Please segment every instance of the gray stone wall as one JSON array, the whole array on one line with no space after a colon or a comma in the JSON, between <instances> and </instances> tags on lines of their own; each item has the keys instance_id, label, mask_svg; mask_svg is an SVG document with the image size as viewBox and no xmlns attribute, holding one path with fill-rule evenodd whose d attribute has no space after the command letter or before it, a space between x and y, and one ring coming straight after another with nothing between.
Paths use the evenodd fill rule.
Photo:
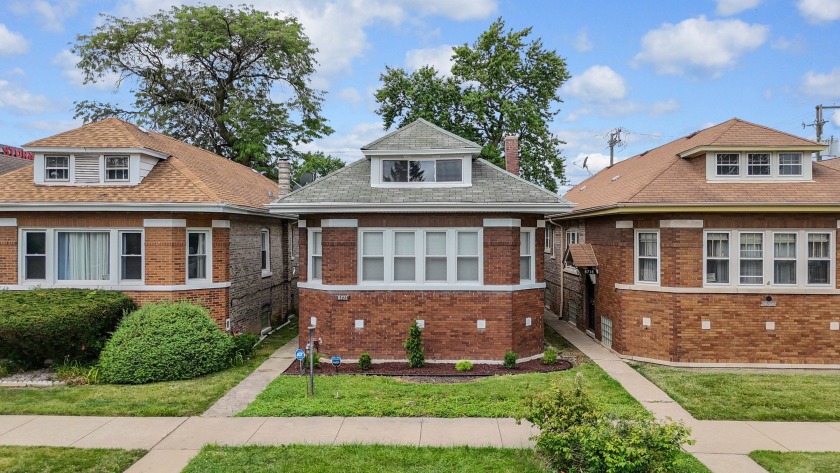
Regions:
<instances>
[{"instance_id":1,"label":"gray stone wall","mask_svg":"<svg viewBox=\"0 0 840 473\"><path fill-rule=\"evenodd\" d=\"M293 274L291 259L292 240L290 227L296 224L288 220L247 216L232 216L231 220L230 241L230 316L232 327L249 333L258 333L262 330L261 314L264 309L270 310L271 327L277 326L284 322L295 306L296 278ZM270 236L270 275L263 276L261 268L261 232L262 228L268 228Z\"/></svg>"}]
</instances>

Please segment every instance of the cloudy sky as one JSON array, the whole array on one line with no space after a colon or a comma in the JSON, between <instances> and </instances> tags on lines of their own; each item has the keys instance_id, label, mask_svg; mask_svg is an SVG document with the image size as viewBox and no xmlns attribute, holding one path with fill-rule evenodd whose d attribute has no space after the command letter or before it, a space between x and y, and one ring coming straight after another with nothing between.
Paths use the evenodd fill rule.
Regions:
<instances>
[{"instance_id":1,"label":"cloudy sky","mask_svg":"<svg viewBox=\"0 0 840 473\"><path fill-rule=\"evenodd\" d=\"M447 69L452 46L473 41L499 15L514 29L533 26L533 34L565 58L573 78L560 90L565 103L551 128L565 144L568 179L574 185L589 174L579 166L587 155L592 173L608 162L607 135L610 129L623 127L627 145L617 151L618 160L735 116L806 137L814 137L814 128L802 128L802 122L813 122L815 104L834 105L840 98L840 0L757 0L560 2L556 1L477 0L253 0L255 7L269 11L281 10L299 18L317 49L320 68L313 85L328 91L324 111L336 133L300 149L319 149L350 162L361 157L358 148L384 133L372 96L385 65L413 68L428 64ZM88 99L128 102L129 96L109 83L83 85L68 44L79 34L89 33L99 22L99 12L138 18L177 3L166 0L5 0L0 3L0 143L17 145L77 126L72 119L73 102ZM840 113L830 115L825 135L840 134Z\"/></svg>"}]
</instances>

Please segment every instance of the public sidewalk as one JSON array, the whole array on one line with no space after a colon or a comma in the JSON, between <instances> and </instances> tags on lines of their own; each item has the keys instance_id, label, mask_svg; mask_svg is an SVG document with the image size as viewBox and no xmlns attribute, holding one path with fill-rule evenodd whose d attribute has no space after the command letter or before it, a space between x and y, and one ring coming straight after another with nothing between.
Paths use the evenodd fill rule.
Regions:
<instances>
[{"instance_id":1,"label":"public sidewalk","mask_svg":"<svg viewBox=\"0 0 840 473\"><path fill-rule=\"evenodd\" d=\"M761 473L766 471L746 455L755 450L796 451L840 451L840 423L800 422L707 421L697 420L659 388L629 366L626 362L591 338L549 312L545 312L545 322L613 377L637 400L659 420L669 419L684 422L691 430L696 443L685 448L714 472L727 473L734 472Z\"/></svg>"}]
</instances>

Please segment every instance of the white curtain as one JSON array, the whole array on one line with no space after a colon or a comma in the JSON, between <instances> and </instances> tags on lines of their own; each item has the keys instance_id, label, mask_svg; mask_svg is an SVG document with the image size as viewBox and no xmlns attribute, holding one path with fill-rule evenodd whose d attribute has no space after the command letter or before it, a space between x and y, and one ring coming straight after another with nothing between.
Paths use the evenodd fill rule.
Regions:
<instances>
[{"instance_id":1,"label":"white curtain","mask_svg":"<svg viewBox=\"0 0 840 473\"><path fill-rule=\"evenodd\" d=\"M110 279L109 268L109 233L103 232L58 232L58 280L106 280Z\"/></svg>"}]
</instances>

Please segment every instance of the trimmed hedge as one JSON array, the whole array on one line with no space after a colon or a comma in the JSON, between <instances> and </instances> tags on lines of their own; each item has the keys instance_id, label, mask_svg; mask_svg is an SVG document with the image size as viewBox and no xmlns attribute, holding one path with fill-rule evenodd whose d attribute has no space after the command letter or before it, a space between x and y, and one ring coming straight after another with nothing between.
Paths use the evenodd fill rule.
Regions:
<instances>
[{"instance_id":1,"label":"trimmed hedge","mask_svg":"<svg viewBox=\"0 0 840 473\"><path fill-rule=\"evenodd\" d=\"M37 289L24 291L0 291L0 358L7 358L27 364L38 365L49 359L60 362L67 358L74 360L90 360L96 357L124 314L137 308L131 298L121 293L108 291L69 289Z\"/></svg>"},{"instance_id":2,"label":"trimmed hedge","mask_svg":"<svg viewBox=\"0 0 840 473\"><path fill-rule=\"evenodd\" d=\"M102 352L99 363L103 378L106 382L122 384L140 384L152 382L188 379L226 369L231 363L236 350L233 338L220 330L204 308L186 302L176 303L163 302L144 306L124 318Z\"/></svg>"}]
</instances>

